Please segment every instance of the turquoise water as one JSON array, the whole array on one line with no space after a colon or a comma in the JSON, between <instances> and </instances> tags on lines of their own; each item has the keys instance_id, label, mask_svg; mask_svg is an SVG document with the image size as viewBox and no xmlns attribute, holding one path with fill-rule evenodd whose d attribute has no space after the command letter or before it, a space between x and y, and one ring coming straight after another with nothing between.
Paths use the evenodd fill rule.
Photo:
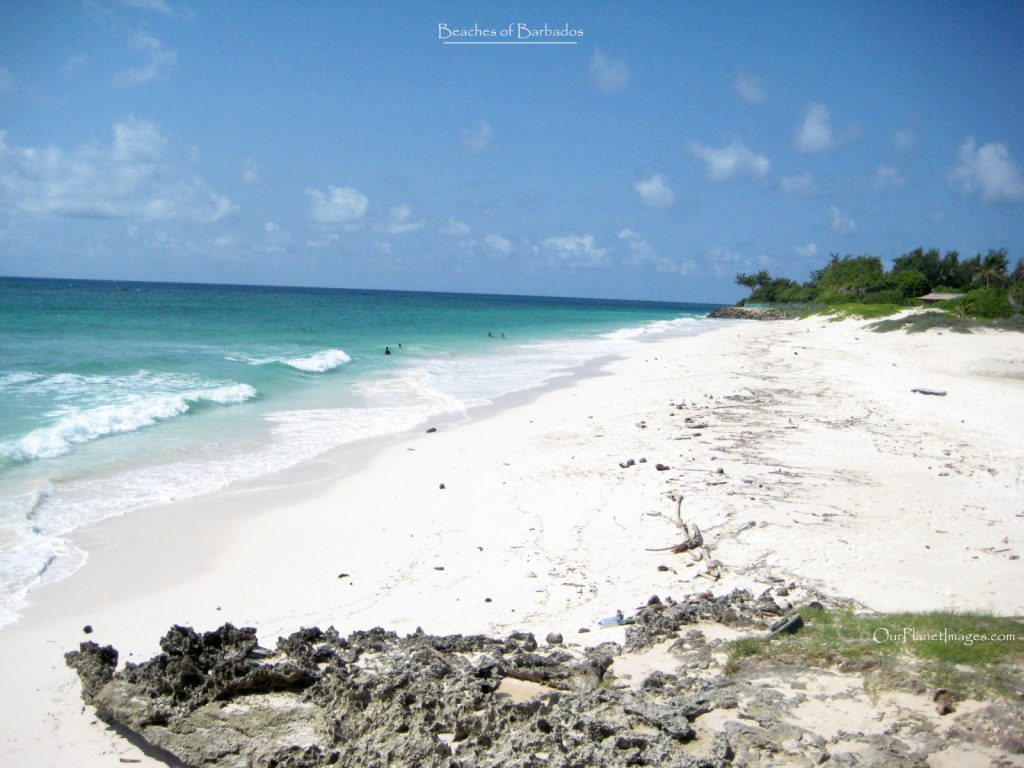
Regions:
<instances>
[{"instance_id":1,"label":"turquoise water","mask_svg":"<svg viewBox=\"0 0 1024 768\"><path fill-rule=\"evenodd\" d=\"M0 279L0 625L14 620L33 586L67 576L87 557L66 539L74 529L104 518L213 491L290 467L342 445L411 429L440 414L461 415L504 394L536 387L587 361L620 352L652 333L696 332L710 306L569 299L347 290L50 280Z\"/></svg>"}]
</instances>

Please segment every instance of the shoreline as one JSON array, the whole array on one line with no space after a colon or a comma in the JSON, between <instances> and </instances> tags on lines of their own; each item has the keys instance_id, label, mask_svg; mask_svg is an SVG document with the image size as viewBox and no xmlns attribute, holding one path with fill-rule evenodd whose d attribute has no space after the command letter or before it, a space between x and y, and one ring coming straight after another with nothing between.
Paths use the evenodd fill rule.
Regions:
<instances>
[{"instance_id":1,"label":"shoreline","mask_svg":"<svg viewBox=\"0 0 1024 768\"><path fill-rule=\"evenodd\" d=\"M627 356L594 363L593 375L556 377L545 386L436 433L394 437L337 481L311 481L294 500L291 488L257 489L268 509L253 513L245 492L191 503L185 516L152 510L96 524L95 553L85 567L64 581L38 589L20 621L0 631L0 649L22 660L4 697L19 710L0 727L0 753L41 765L104 765L131 746L95 724L78 701L78 684L60 657L83 640L82 626L94 625L93 640L114 643L131 661L149 657L168 626L177 622L207 630L229 621L256 626L265 644L302 626L334 624L341 632L378 625L399 631L456 632L561 631L570 644L622 639L622 629L597 630L596 619L632 607L642 593L679 596L711 588L718 595L736 586L763 589L779 577L856 600L867 607L974 607L1021 615L1024 605L1011 587L1021 576L1021 561L977 551L1007 538L1015 555L1024 530L1020 499L1024 445L1008 414L1021 412L1024 365L1017 346L997 333L952 337L870 334L856 321L830 323L814 318L778 324L731 324L694 336L649 340ZM674 499L682 494L682 518L699 524L723 570L719 580L704 579L686 556L647 551L675 543ZM909 392L914 385L949 389L948 398L930 398ZM49 740L43 754L28 746L44 729ZM202 515L214 502L228 507L216 521ZM618 462L634 457L648 462L621 469ZM941 371L931 353L946 350Z\"/></svg>"}]
</instances>

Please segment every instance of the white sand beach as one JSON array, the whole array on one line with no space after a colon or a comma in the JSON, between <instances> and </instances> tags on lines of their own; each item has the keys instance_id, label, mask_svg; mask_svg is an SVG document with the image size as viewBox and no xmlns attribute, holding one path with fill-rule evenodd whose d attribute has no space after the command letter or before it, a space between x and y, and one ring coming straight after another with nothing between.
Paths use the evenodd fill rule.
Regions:
<instances>
[{"instance_id":1,"label":"white sand beach","mask_svg":"<svg viewBox=\"0 0 1024 768\"><path fill-rule=\"evenodd\" d=\"M378 625L401 632L561 632L570 644L622 639L623 628L598 629L598 619L642 605L649 595L681 597L710 589L716 595L741 586L758 593L779 579L795 583L792 601L808 588L853 600L872 610L982 609L1008 615L1024 615L1024 389L1024 336L1008 332L877 334L855 320L814 319L781 322L725 322L702 336L657 339L587 375L482 410L463 423L445 422L375 447L364 456L333 456L277 479L275 487L237 490L105 522L78 535L90 561L69 579L36 591L21 621L0 631L5 677L0 725L0 764L14 766L110 766L125 758L160 765L102 723L80 701L79 682L62 657L86 638L118 647L123 661L147 659L172 623L210 630L225 622L257 627L264 645L302 626L333 625L344 632ZM675 520L678 498L682 520L698 525L718 566L718 580L689 555L658 551L681 540ZM914 393L916 387L946 392L944 396Z\"/></svg>"}]
</instances>

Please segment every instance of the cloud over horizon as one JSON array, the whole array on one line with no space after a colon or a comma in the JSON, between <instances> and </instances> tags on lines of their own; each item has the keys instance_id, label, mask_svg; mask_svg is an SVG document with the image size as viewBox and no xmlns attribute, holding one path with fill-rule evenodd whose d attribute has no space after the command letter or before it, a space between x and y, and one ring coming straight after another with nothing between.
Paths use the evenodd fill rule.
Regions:
<instances>
[{"instance_id":1,"label":"cloud over horizon","mask_svg":"<svg viewBox=\"0 0 1024 768\"><path fill-rule=\"evenodd\" d=\"M350 227L358 227L364 217L369 205L368 198L357 190L351 187L339 187L330 185L325 193L309 187L305 191L311 201L309 213L310 218L316 222L323 224L341 224Z\"/></svg>"},{"instance_id":2,"label":"cloud over horizon","mask_svg":"<svg viewBox=\"0 0 1024 768\"><path fill-rule=\"evenodd\" d=\"M168 141L155 123L133 118L113 125L111 146L83 145L70 152L57 147L33 148L7 144L5 132L0 131L0 207L35 215L106 218L136 218L148 220L182 220L200 222L217 222L236 209L227 197L212 192L201 179L189 174L166 158Z\"/></svg>"},{"instance_id":3,"label":"cloud over horizon","mask_svg":"<svg viewBox=\"0 0 1024 768\"><path fill-rule=\"evenodd\" d=\"M573 268L590 268L601 267L609 265L608 252L606 248L596 247L595 238L592 234L581 235L570 234L564 236L548 238L541 243L549 256L549 265L555 267L563 266Z\"/></svg>"}]
</instances>

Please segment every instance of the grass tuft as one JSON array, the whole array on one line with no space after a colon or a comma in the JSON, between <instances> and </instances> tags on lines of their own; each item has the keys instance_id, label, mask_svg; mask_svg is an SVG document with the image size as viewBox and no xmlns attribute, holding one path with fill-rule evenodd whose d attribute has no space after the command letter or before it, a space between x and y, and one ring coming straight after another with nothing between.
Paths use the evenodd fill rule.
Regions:
<instances>
[{"instance_id":1,"label":"grass tuft","mask_svg":"<svg viewBox=\"0 0 1024 768\"><path fill-rule=\"evenodd\" d=\"M871 670L877 679L898 687L901 682L923 681L935 687L951 687L983 694L989 692L1011 695L1024 694L1024 622L980 613L941 612L885 614L857 614L850 610L831 611L804 608L800 611L806 626L796 634L775 638L746 638L730 644L727 671L736 672L745 661L758 658L788 664L812 665L862 671Z\"/></svg>"}]
</instances>

